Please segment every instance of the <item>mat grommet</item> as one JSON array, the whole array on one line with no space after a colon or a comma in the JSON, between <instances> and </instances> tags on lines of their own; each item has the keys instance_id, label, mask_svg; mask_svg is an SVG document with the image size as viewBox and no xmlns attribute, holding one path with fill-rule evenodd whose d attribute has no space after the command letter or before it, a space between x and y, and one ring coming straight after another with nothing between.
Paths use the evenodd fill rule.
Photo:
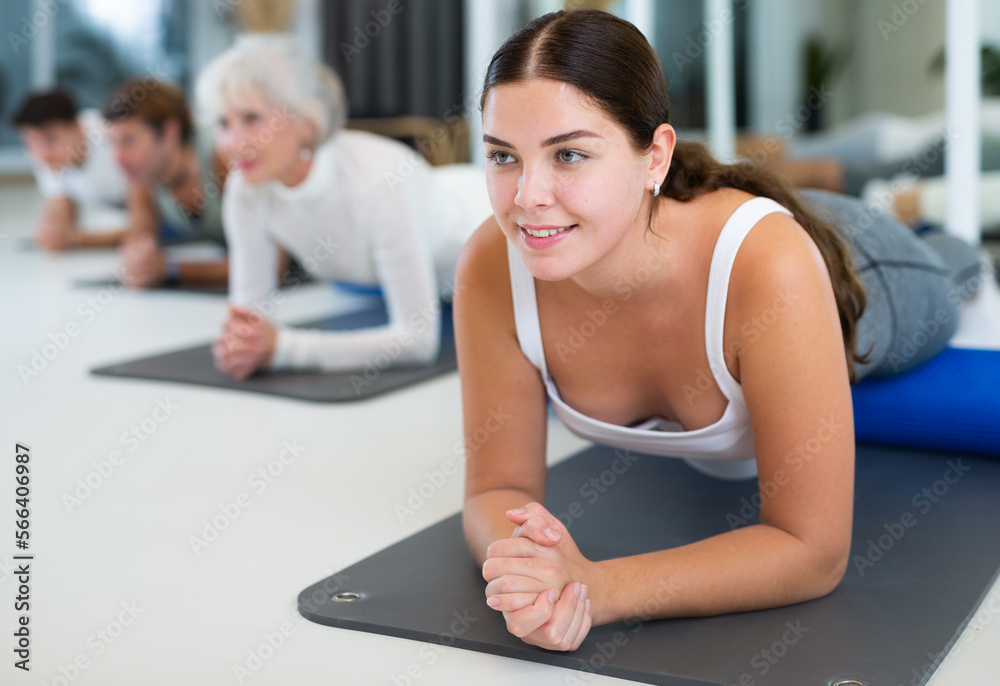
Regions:
<instances>
[{"instance_id":1,"label":"mat grommet","mask_svg":"<svg viewBox=\"0 0 1000 686\"><path fill-rule=\"evenodd\" d=\"M354 602L359 601L365 598L365 594L357 592L339 592L331 595L331 600L338 602ZM849 686L848 685L845 681L845 686Z\"/></svg>"}]
</instances>

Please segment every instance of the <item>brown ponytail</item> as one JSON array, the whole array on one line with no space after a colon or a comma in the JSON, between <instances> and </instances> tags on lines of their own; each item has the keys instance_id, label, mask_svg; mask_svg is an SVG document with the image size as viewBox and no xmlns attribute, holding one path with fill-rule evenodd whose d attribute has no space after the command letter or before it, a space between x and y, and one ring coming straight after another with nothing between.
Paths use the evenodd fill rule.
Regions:
<instances>
[{"instance_id":1,"label":"brown ponytail","mask_svg":"<svg viewBox=\"0 0 1000 686\"><path fill-rule=\"evenodd\" d=\"M751 162L741 162L729 165L722 164L715 160L704 146L696 142L678 142L672 160L661 194L685 202L703 194L722 188L735 188L755 195L772 198L793 213L794 217L813 239L824 259L831 281L838 309L851 383L856 381L854 362L866 362L867 356L858 353L856 347L856 323L865 309L867 298L861 281L854 268L853 257L841 237L833 227L804 206L799 196L789 184Z\"/></svg>"},{"instance_id":2,"label":"brown ponytail","mask_svg":"<svg viewBox=\"0 0 1000 686\"><path fill-rule=\"evenodd\" d=\"M594 10L558 11L535 19L510 37L493 57L486 74L480 107L493 87L534 77L553 79L576 86L627 132L635 150L649 151L656 127L669 121L669 101L659 59L642 34L633 25L606 12ZM727 165L717 162L703 145L693 142L678 142L660 195L684 202L721 188L734 188L773 199L788 209L816 243L827 267L837 304L851 383L856 380L854 364L867 359L856 350L856 324L867 304L863 284L856 273L850 251L835 229L806 208L790 185L750 161Z\"/></svg>"}]
</instances>

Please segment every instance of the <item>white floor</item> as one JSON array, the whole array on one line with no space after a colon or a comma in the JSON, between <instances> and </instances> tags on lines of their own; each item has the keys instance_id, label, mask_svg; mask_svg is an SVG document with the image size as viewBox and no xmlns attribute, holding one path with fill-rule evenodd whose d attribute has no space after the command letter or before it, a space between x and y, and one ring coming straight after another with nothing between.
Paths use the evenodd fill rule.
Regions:
<instances>
[{"instance_id":1,"label":"white floor","mask_svg":"<svg viewBox=\"0 0 1000 686\"><path fill-rule=\"evenodd\" d=\"M422 643L320 626L301 619L295 601L299 590L461 509L462 472L450 477L413 515L401 522L395 507L447 461L461 462L453 449L461 434L458 379L455 374L370 401L341 405L322 405L169 384L97 378L86 373L93 366L203 341L215 336L224 313L224 299L209 296L76 290L70 280L109 273L116 261L111 251L50 255L22 248L40 201L30 190L0 186L0 276L5 332L0 341L0 410L4 456L0 463L0 531L13 535L14 443L31 446L31 674L13 668L14 603L19 584L12 572L13 540L0 544L0 655L0 682L7 684L283 684L509 684L624 683L619 680L454 649L428 651ZM959 642L960 651L937 672L931 686L982 684L996 678L1000 636L1000 583ZM1000 293L993 282L963 318L958 344L995 348L1000 341ZM359 301L317 285L293 293L280 315L289 321L357 307ZM554 421L550 427L550 463L577 451L583 444ZM22 381L17 366L30 366L34 352L65 335L64 346L36 376ZM222 511L239 513L206 547L195 551L191 544ZM256 475L269 467L273 476L267 482Z\"/></svg>"}]
</instances>

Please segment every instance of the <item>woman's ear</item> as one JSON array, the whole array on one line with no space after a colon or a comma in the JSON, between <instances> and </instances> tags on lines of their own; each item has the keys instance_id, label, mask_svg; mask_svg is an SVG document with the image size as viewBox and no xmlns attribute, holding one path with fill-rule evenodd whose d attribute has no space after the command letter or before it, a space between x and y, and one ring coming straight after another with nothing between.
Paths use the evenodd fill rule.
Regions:
<instances>
[{"instance_id":1,"label":"woman's ear","mask_svg":"<svg viewBox=\"0 0 1000 686\"><path fill-rule=\"evenodd\" d=\"M647 190L652 190L655 184L663 184L669 169L676 143L676 132L670 124L664 123L657 127L654 133L652 145L649 154L650 160L647 179Z\"/></svg>"},{"instance_id":2,"label":"woman's ear","mask_svg":"<svg viewBox=\"0 0 1000 686\"><path fill-rule=\"evenodd\" d=\"M316 139L317 135L317 126L313 121L305 117L300 117L296 123L302 143L301 147L304 148L314 149L319 146Z\"/></svg>"}]
</instances>

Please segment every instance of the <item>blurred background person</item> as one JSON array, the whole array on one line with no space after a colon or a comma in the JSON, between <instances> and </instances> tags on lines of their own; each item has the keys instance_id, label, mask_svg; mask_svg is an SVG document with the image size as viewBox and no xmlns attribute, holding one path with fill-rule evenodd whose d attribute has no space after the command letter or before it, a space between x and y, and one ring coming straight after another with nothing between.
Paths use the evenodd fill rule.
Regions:
<instances>
[{"instance_id":1,"label":"blurred background person","mask_svg":"<svg viewBox=\"0 0 1000 686\"><path fill-rule=\"evenodd\" d=\"M214 152L212 142L206 132L197 132L183 90L171 84L150 79L134 79L121 84L106 102L102 113L109 122L115 160L129 180L128 207L130 223L122 244L122 280L128 286L143 288L165 283L217 284L227 281L226 261L172 261L167 259L163 245L206 239L224 245L225 241L222 225L221 199L227 173L226 167Z\"/></svg>"},{"instance_id":2,"label":"blurred background person","mask_svg":"<svg viewBox=\"0 0 1000 686\"><path fill-rule=\"evenodd\" d=\"M116 246L122 238L124 231L86 232L80 228L80 209L85 206L107 206L124 207L128 188L126 178L115 163L106 132L106 124L97 111L88 109L80 111L70 94L57 90L32 94L26 98L12 118L28 154L39 191L45 199L45 205L35 231L35 241L40 247L55 251L79 248Z\"/></svg>"},{"instance_id":3,"label":"blurred background person","mask_svg":"<svg viewBox=\"0 0 1000 686\"><path fill-rule=\"evenodd\" d=\"M223 216L230 256L230 314L214 350L217 368L240 379L263 367L338 370L362 367L366 360L390 348L396 364L430 363L437 357L440 340L440 298L449 299L458 254L467 237L491 212L482 169L469 163L432 167L417 153L397 140L360 131L344 130L347 105L340 80L332 70L309 56L293 38L274 35L247 37L209 64L200 76L196 88L199 107L216 122L218 147L234 169L224 195ZM381 288L389 317L387 325L349 332L323 332L279 327L262 317L276 283L274 266L282 247L314 277Z\"/></svg>"}]
</instances>

